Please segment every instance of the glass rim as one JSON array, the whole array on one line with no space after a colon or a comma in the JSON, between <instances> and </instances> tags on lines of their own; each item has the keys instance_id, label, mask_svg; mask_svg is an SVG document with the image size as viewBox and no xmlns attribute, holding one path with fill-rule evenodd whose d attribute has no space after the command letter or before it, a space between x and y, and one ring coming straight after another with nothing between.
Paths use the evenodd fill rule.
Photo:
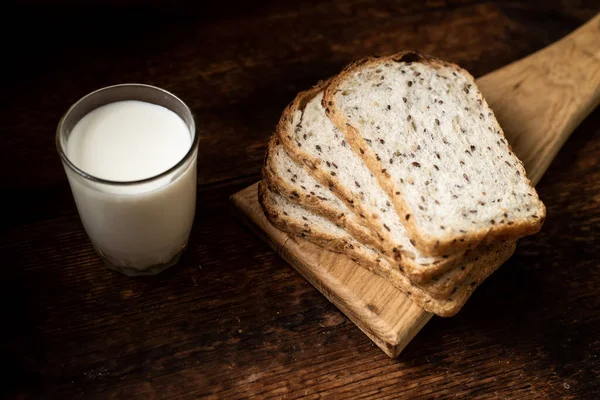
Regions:
<instances>
[{"instance_id":1,"label":"glass rim","mask_svg":"<svg viewBox=\"0 0 600 400\"><path fill-rule=\"evenodd\" d=\"M121 83L100 88L89 93L79 99L68 108L61 118L58 124L55 137L55 144L58 152L63 162L73 171L84 178L91 181L98 183L115 186L128 186L149 183L168 175L176 170L186 163L194 153L199 141L199 136L196 130L195 116L187 104L174 94L164 89L152 85L137 83ZM84 171L73 163L68 157L61 141L61 133L64 127L64 122L74 109L86 99L104 91L115 89L122 87L140 87L160 91L183 105L184 109L189 113L191 121L191 131L193 138L189 149L179 162L166 170L156 175L142 179L127 181L116 181L108 179L100 178Z\"/></svg>"}]
</instances>

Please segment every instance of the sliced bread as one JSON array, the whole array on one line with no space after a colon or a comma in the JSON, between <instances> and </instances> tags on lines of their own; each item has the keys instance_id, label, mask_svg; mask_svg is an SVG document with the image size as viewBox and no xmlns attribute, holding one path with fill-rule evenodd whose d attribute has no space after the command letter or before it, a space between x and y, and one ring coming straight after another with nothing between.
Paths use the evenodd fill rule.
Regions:
<instances>
[{"instance_id":1,"label":"sliced bread","mask_svg":"<svg viewBox=\"0 0 600 400\"><path fill-rule=\"evenodd\" d=\"M409 279L415 282L423 282L456 266L462 259L462 253L450 252L437 257L425 256L415 247L393 205L390 197L383 189L374 175L367 167L362 158L353 151L347 143L343 135L331 122L327 117L321 103L325 83L321 83L312 89L299 94L293 102L286 108L278 125L276 134L287 153L294 161L307 167L313 177L324 187L337 195L358 217L359 223L368 226L381 242L382 253L394 259L401 265ZM324 203L330 202L327 196L321 196Z\"/></svg>"},{"instance_id":2,"label":"sliced bread","mask_svg":"<svg viewBox=\"0 0 600 400\"><path fill-rule=\"evenodd\" d=\"M390 197L415 247L427 255L442 255L476 246L480 242L501 239L514 239L540 231L546 212L521 163L508 144L492 111L478 89L472 76L458 66L413 52L404 52L389 57L365 59L350 65L327 86L323 100L326 113L337 128L343 132L335 141L347 143L360 156ZM300 134L308 134L311 127L301 123ZM353 196L350 201L360 201L359 196ZM334 140L327 140L326 145L332 145ZM294 140L305 146L296 136Z\"/></svg>"},{"instance_id":3,"label":"sliced bread","mask_svg":"<svg viewBox=\"0 0 600 400\"><path fill-rule=\"evenodd\" d=\"M283 196L268 190L264 182L260 182L258 192L259 201L269 221L276 227L284 231L304 238L309 241L326 249L346 254L356 263L389 280L394 286L398 287L417 304L428 311L444 317L453 316L459 311L479 284L484 280L513 254L515 247L515 242L508 242L487 253L481 264L486 266L473 272L463 284L455 289L447 299L442 300L433 298L427 291L413 284L402 274L397 274L391 264L376 250L360 243L346 232L327 219L313 213Z\"/></svg>"},{"instance_id":4,"label":"sliced bread","mask_svg":"<svg viewBox=\"0 0 600 400\"><path fill-rule=\"evenodd\" d=\"M281 145L272 140L268 147L263 174L263 180L270 190L279 194L309 209L314 213L326 218L340 228L345 230L358 241L381 252L381 242L364 227L353 213L331 192L317 183L302 166L296 164L287 154ZM474 268L484 268L479 261L489 251L495 251L496 246L482 246L465 254L458 266L419 284L434 298L447 298L458 286L464 282ZM414 263L412 259L404 257L398 262L389 257L381 255L393 266L393 273L402 274L407 263ZM447 262L442 258L441 263Z\"/></svg>"}]
</instances>

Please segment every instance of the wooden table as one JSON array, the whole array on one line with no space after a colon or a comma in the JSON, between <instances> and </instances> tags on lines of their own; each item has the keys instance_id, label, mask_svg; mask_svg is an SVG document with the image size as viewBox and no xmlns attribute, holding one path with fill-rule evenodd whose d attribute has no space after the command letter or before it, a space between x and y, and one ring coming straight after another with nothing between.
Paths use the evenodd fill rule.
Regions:
<instances>
[{"instance_id":1,"label":"wooden table","mask_svg":"<svg viewBox=\"0 0 600 400\"><path fill-rule=\"evenodd\" d=\"M328 2L263 2L233 7L229 2L207 9L181 1L108 3L83 7L77 2L24 2L5 11L6 20L26 21L22 31L12 31L4 48L0 126L1 195L5 205L0 234L3 275L0 279L0 360L4 371L0 380L0 397L31 398L94 398L303 397L360 398L365 397L600 398L600 110L596 110L575 132L537 187L549 211L543 232L522 241L515 256L480 287L461 312L451 319L434 318L396 360L390 360L332 305L232 216L228 196L258 179L265 145L280 113L295 93L330 75L350 61L372 53L387 54L406 47L415 48L460 63L477 77L530 53L562 37L600 11L598 1L464 1L390 2L369 0ZM54 130L60 116L79 97L101 86L132 81L154 84L176 93L192 107L198 118L201 133L198 187L199 201L190 246L179 265L156 277L132 279L105 269L93 251L82 228L54 144Z\"/></svg>"}]
</instances>

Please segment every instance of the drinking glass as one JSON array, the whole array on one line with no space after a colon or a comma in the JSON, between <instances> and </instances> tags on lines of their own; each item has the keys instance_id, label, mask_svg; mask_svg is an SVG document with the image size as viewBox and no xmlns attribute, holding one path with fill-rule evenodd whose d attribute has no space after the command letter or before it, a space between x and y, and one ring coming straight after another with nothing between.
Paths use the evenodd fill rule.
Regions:
<instances>
[{"instance_id":1,"label":"drinking glass","mask_svg":"<svg viewBox=\"0 0 600 400\"><path fill-rule=\"evenodd\" d=\"M174 95L157 87L141 84L121 84L100 89L85 96L72 105L59 122L56 135L56 143L84 229L96 251L108 267L129 276L151 275L156 274L177 263L187 243L195 214L198 138L192 113L186 104ZM191 146L185 155L176 165L157 175L134 181L112 181L94 176L76 166L69 158L67 147L72 129L86 114L103 105L126 100L136 100L162 106L176 113L184 122L189 130Z\"/></svg>"}]
</instances>

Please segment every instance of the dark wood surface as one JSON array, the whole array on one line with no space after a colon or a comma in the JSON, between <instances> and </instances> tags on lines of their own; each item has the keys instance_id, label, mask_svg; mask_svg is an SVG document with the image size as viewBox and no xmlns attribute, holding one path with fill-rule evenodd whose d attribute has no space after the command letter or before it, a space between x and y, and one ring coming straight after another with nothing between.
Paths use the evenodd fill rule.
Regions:
<instances>
[{"instance_id":1,"label":"dark wood surface","mask_svg":"<svg viewBox=\"0 0 600 400\"><path fill-rule=\"evenodd\" d=\"M555 41L600 11L598 1L425 1L252 2L235 8L230 2L208 8L179 1L90 3L84 7L78 2L21 2L4 9L5 20L19 22L19 30L4 30L0 116L0 190L4 210L0 232L0 252L3 270L0 280L0 397L29 398L90 398L307 397L354 398L419 397L546 398L600 398L600 110L596 110L575 132L537 187L549 211L542 233L522 241L515 256L481 286L456 318L433 318L396 361L389 359L320 294L232 217L228 196L257 180L266 143L282 109L295 93L338 71L344 64L371 53L387 54L409 46L461 64L478 77ZM54 147L54 129L62 113L81 96L104 85L133 81L159 85L181 96L195 111L201 132L197 214L189 248L179 265L156 277L132 279L105 269L93 252L79 221L66 179Z\"/></svg>"}]
</instances>

